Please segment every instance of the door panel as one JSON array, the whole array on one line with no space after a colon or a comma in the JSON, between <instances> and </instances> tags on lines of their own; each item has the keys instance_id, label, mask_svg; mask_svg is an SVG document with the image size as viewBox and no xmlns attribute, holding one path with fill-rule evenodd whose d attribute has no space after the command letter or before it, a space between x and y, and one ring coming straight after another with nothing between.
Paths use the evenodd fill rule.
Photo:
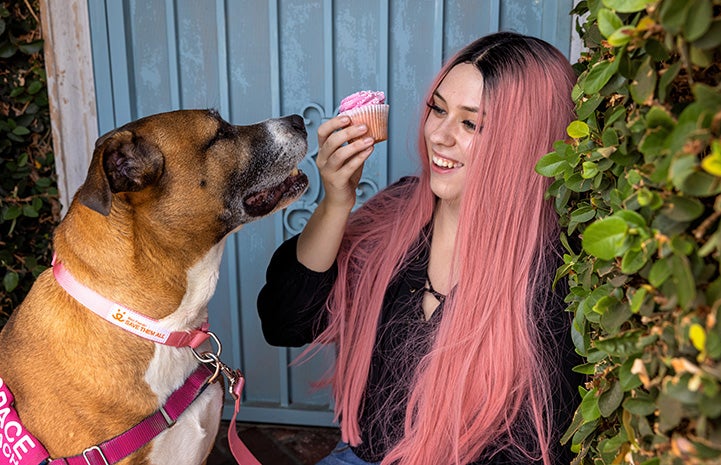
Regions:
<instances>
[{"instance_id":1,"label":"door panel","mask_svg":"<svg viewBox=\"0 0 721 465\"><path fill-rule=\"evenodd\" d=\"M322 377L332 362L332 347L305 364L290 365L303 349L274 348L264 343L256 311L256 296L264 281L265 268L275 248L285 239L300 231L323 194L314 159L318 151L315 133L319 124L336 114L341 97L361 89L385 90L390 104L389 141L379 144L367 164L359 191L359 204L397 178L416 172L416 134L425 91L444 60L473 38L499 30L512 30L542 37L569 54L572 0L268 0L88 0L98 105L98 126L101 133L145 115L182 108L215 108L233 124L245 124L293 113L304 116L309 134L309 151L301 167L310 177L310 188L300 200L281 213L245 226L240 232L228 238L217 291L210 305L211 326L224 344L223 359L227 364L242 368L247 377L244 402L239 420L325 426L332 423L332 405L328 389L315 389L311 385ZM230 400L226 401L226 418L232 411Z\"/></svg>"}]
</instances>

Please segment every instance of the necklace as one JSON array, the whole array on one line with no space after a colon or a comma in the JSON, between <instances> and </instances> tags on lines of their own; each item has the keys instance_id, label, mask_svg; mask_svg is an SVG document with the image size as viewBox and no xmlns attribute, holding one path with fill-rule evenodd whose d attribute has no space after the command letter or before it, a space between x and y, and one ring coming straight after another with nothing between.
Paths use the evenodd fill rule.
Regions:
<instances>
[{"instance_id":1,"label":"necklace","mask_svg":"<svg viewBox=\"0 0 721 465\"><path fill-rule=\"evenodd\" d=\"M440 302L441 306L443 304L446 298L446 295L439 292L434 289L432 285L429 277L427 271L426 272L426 284L424 288L425 291L429 293Z\"/></svg>"}]
</instances>

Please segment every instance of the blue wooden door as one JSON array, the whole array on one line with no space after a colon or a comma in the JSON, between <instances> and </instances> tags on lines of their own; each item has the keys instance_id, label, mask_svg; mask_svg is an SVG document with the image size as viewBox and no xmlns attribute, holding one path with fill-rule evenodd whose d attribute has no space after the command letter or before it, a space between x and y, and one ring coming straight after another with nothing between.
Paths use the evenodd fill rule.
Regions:
<instances>
[{"instance_id":1,"label":"blue wooden door","mask_svg":"<svg viewBox=\"0 0 721 465\"><path fill-rule=\"evenodd\" d=\"M324 373L333 359L330 351L301 366L289 365L300 351L274 348L264 343L256 311L256 294L264 282L264 270L274 249L285 239L300 231L322 195L320 179L313 161L318 149L314 131L322 121L335 115L340 98L359 89L385 90L391 107L388 141L378 145L365 170L359 191L361 202L398 177L415 172L415 139L423 95L442 62L467 42L497 30L512 30L543 38L570 54L571 0L238 0L89 0L89 8L100 134L144 115L182 108L215 108L233 124L245 124L292 113L303 115L309 131L309 151L302 168L310 177L310 188L303 198L281 213L248 225L228 240L217 291L210 308L211 325L224 344L223 359L230 365L242 368L247 378L244 403L239 419L247 421L313 425L331 425L332 407L328 389L315 390L310 386ZM227 418L233 409L229 402L225 412Z\"/></svg>"}]
</instances>

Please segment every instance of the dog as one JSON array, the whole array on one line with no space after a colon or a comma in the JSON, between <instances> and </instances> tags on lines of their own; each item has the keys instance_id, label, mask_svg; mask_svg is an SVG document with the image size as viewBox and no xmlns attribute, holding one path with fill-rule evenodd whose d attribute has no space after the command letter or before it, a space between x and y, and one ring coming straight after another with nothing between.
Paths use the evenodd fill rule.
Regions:
<instances>
[{"instance_id":1,"label":"dog","mask_svg":"<svg viewBox=\"0 0 721 465\"><path fill-rule=\"evenodd\" d=\"M307 134L302 117L294 115L245 126L230 125L214 110L182 110L145 117L105 134L97 140L86 178L54 233L55 266L40 274L26 298L14 312L0 334L0 382L9 388L23 429L7 420L7 398L0 402L0 452L10 463L23 457L34 442L19 436L25 430L44 446L51 458L78 456L102 463L109 458L98 454L97 445L124 432L161 409L169 427L144 446L117 462L124 464L198 464L206 462L219 428L223 394L220 383L209 384L177 419L170 419L162 406L201 364L192 348L170 346L146 339L157 335L153 329L136 322L130 326L146 334L139 336L123 329L121 322L130 321L126 312L135 311L176 334L191 334L208 320L207 305L216 287L225 239L244 224L273 213L298 199L308 187L308 178L296 168L307 152ZM56 275L59 264L80 285L118 305L109 323L88 309L60 285Z\"/></svg>"}]
</instances>

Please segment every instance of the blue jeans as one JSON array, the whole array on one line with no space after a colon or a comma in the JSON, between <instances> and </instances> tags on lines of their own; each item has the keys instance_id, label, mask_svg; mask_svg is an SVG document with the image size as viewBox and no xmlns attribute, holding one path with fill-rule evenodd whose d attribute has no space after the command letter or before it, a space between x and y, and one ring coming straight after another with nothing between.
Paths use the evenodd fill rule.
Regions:
<instances>
[{"instance_id":1,"label":"blue jeans","mask_svg":"<svg viewBox=\"0 0 721 465\"><path fill-rule=\"evenodd\" d=\"M316 464L317 465L377 465L381 462L367 462L357 457L347 443L340 441L331 453Z\"/></svg>"}]
</instances>

